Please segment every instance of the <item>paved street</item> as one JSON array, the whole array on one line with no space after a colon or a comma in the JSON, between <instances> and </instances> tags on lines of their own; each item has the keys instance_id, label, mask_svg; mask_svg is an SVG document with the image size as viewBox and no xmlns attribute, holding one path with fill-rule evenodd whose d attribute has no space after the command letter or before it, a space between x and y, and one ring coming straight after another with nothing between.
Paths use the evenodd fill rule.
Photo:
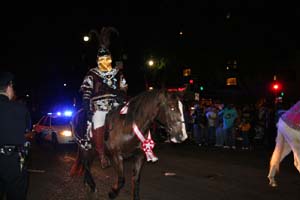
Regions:
<instances>
[{"instance_id":1,"label":"paved street","mask_svg":"<svg viewBox=\"0 0 300 200\"><path fill-rule=\"evenodd\" d=\"M277 179L279 184L279 188L272 188L268 186L268 181L266 177L268 172L268 164L271 152L261 147L255 149L251 151L234 150L228 150L212 148L198 147L187 142L188 143L175 145L166 143L156 145L155 152L159 158L158 163L147 163L142 171L141 188L141 199L146 200L198 200L202 199L219 200L235 200L247 199L251 200L270 199L275 200L279 199L294 200L300 200L300 175L293 166L293 159L292 155L286 158L282 164L280 173ZM90 194L84 186L82 177L70 177L68 173L75 156L76 151L74 147L65 148L55 151L49 145L36 146L34 145L32 149L30 183L28 198L30 200L44 200L53 199L57 200L98 199L108 199L107 194L113 181L113 168L101 170L98 160L95 161L92 169L97 185L97 190L96 194ZM117 199L124 200L130 199L130 184L131 160L126 161L126 184L124 188ZM164 176L165 171L177 174L173 176Z\"/></svg>"}]
</instances>

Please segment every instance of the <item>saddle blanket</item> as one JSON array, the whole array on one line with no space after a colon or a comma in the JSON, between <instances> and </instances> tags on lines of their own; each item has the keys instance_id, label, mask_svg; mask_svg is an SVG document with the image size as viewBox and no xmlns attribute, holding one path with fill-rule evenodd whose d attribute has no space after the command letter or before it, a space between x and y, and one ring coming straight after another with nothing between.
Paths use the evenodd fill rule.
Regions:
<instances>
[{"instance_id":1,"label":"saddle blanket","mask_svg":"<svg viewBox=\"0 0 300 200\"><path fill-rule=\"evenodd\" d=\"M300 130L300 101L299 101L288 110L283 114L282 113L281 119L290 127L297 130Z\"/></svg>"}]
</instances>

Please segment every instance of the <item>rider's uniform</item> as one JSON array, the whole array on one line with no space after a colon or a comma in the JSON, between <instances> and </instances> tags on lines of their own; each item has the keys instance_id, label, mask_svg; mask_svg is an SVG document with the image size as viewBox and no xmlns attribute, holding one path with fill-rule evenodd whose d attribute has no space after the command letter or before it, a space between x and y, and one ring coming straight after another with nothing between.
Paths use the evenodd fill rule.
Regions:
<instances>
[{"instance_id":1,"label":"rider's uniform","mask_svg":"<svg viewBox=\"0 0 300 200\"><path fill-rule=\"evenodd\" d=\"M127 86L126 81L122 73L119 69L115 68L108 72L103 72L97 67L90 69L86 75L80 88L83 94L83 101L89 101L90 105L89 107L91 112L93 113L92 121L93 123L93 128L96 129L104 125L105 117L108 111L109 111L113 108L118 106L121 102L124 96L124 90Z\"/></svg>"}]
</instances>

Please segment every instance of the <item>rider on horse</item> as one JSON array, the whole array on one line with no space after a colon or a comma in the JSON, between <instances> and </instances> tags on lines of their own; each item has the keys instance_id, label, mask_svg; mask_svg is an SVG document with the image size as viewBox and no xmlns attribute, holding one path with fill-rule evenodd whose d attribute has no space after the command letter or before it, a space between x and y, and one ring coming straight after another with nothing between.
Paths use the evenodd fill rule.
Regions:
<instances>
[{"instance_id":1,"label":"rider on horse","mask_svg":"<svg viewBox=\"0 0 300 200\"><path fill-rule=\"evenodd\" d=\"M106 157L104 151L104 137L105 129L104 125L106 114L112 109L123 103L128 86L124 77L121 71L122 67L121 65L113 67L112 64L112 58L111 53L108 48L110 44L110 36L114 33L119 34L113 27L104 27L101 32L99 37L100 45L97 55L97 66L89 70L85 76L80 88L81 93L82 91L83 103L83 107L86 113L87 123L87 127L92 127L91 128L91 134L88 128L84 135L78 137L81 139L87 141L94 141L94 146L99 156L102 168L106 168L110 165L109 161ZM91 140L92 136L94 140Z\"/></svg>"}]
</instances>

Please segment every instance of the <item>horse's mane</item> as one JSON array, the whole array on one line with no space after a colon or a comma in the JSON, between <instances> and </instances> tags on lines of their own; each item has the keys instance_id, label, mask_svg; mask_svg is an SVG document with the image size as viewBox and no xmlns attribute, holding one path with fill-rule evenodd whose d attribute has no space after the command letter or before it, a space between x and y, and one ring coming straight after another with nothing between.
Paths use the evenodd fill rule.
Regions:
<instances>
[{"instance_id":1,"label":"horse's mane","mask_svg":"<svg viewBox=\"0 0 300 200\"><path fill-rule=\"evenodd\" d=\"M131 124L134 122L140 121L140 122L144 123L147 121L151 121L156 116L158 111L159 105L165 102L167 97L166 96L166 90L163 89L159 90L155 90L147 91L143 92L129 100L128 111L125 117L125 123L127 124Z\"/></svg>"},{"instance_id":2,"label":"horse's mane","mask_svg":"<svg viewBox=\"0 0 300 200\"><path fill-rule=\"evenodd\" d=\"M163 89L159 90L157 90L145 91L130 99L128 103L128 110L126 114L121 117L125 126L134 124L135 123L139 125L145 125L145 126L149 125L149 123L153 122L154 119L157 115L161 105L162 105L166 102L167 96L167 91ZM107 123L113 119L120 119L120 110L122 109L122 105L116 109L110 111L107 116L106 119Z\"/></svg>"}]
</instances>

